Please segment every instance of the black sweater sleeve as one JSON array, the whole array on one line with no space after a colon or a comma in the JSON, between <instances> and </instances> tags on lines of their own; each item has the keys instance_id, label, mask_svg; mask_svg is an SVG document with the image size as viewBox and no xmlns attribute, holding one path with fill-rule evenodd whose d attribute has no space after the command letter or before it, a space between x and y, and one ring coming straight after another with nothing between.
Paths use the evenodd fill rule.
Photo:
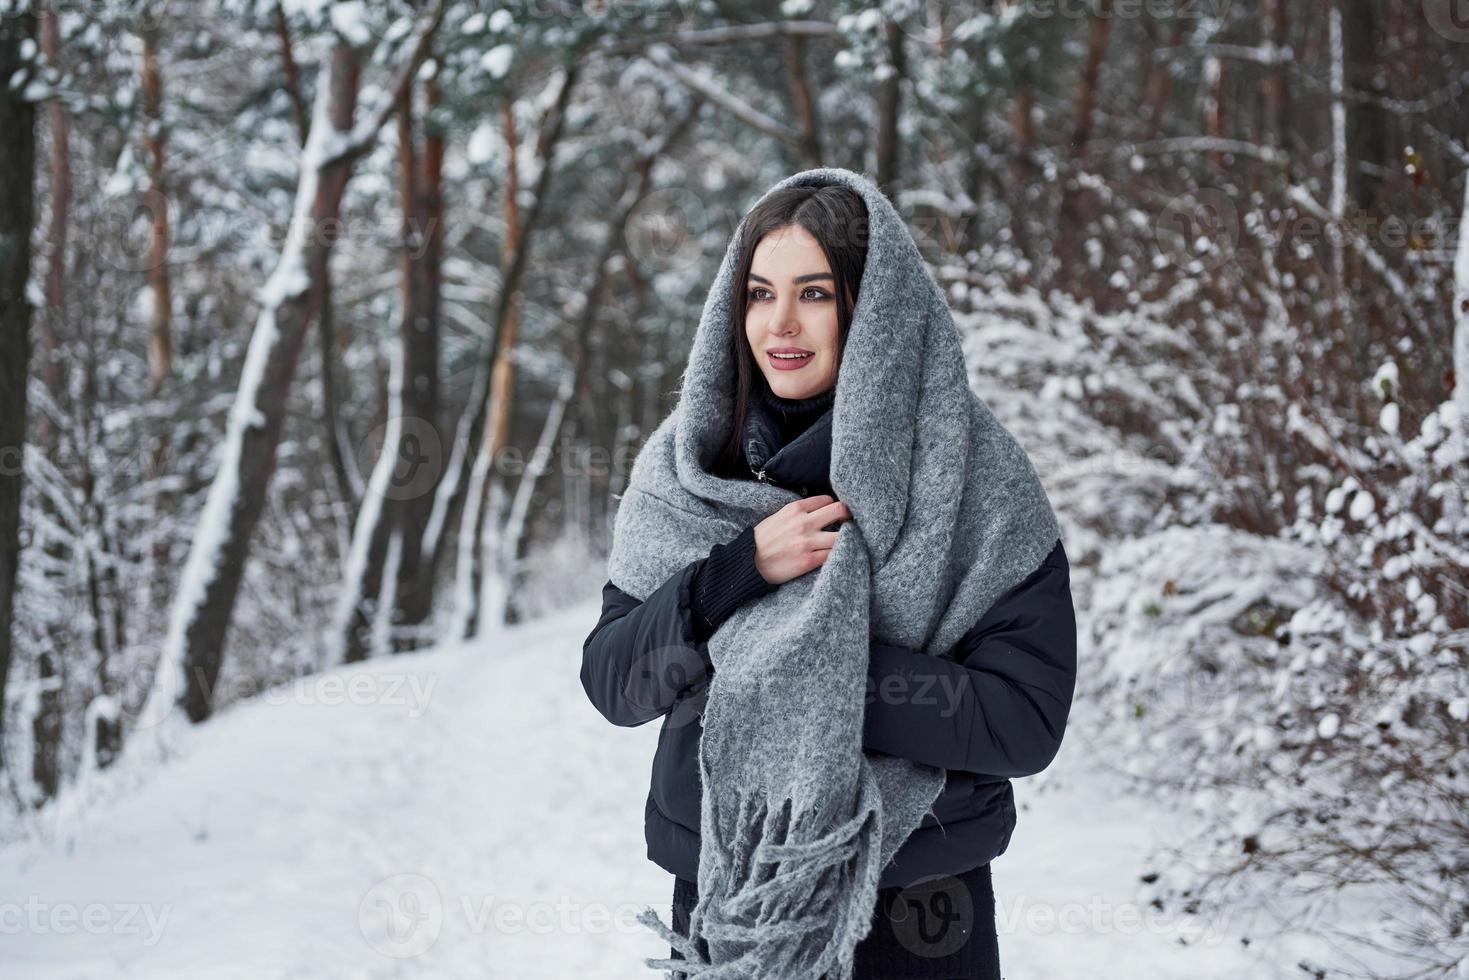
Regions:
<instances>
[{"instance_id":1,"label":"black sweater sleeve","mask_svg":"<svg viewBox=\"0 0 1469 980\"><path fill-rule=\"evenodd\" d=\"M692 593L695 639L705 642L731 614L744 603L778 588L763 577L756 565L755 525L750 525L729 543L715 546L694 574Z\"/></svg>"}]
</instances>

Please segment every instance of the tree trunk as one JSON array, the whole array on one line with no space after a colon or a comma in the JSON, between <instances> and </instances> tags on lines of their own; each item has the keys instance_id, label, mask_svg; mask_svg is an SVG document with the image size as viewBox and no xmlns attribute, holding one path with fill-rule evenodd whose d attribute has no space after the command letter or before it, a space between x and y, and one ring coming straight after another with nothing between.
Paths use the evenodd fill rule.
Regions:
<instances>
[{"instance_id":1,"label":"tree trunk","mask_svg":"<svg viewBox=\"0 0 1469 980\"><path fill-rule=\"evenodd\" d=\"M317 233L338 223L342 196L357 161L371 149L392 103L361 125L354 127L360 68L360 53L340 34L331 56L319 71L313 120L301 162L292 220L274 271L263 288L261 309L250 343L217 470L181 578L157 672L140 724L156 724L178 704L197 722L212 712L226 635L249 549L249 539L261 512L274 466L296 363L308 325L319 310L335 236ZM390 90L390 99L411 86L447 5L437 1Z\"/></svg>"},{"instance_id":2,"label":"tree trunk","mask_svg":"<svg viewBox=\"0 0 1469 980\"><path fill-rule=\"evenodd\" d=\"M349 663L364 660L375 653L374 626L377 617L392 520L390 495L401 441L403 370L402 336L390 354L388 385L379 398L384 407L383 439L355 521L330 641L336 645L327 655L326 664Z\"/></svg>"},{"instance_id":3,"label":"tree trunk","mask_svg":"<svg viewBox=\"0 0 1469 980\"><path fill-rule=\"evenodd\" d=\"M484 608L484 620L490 630L519 621L518 613L513 604L520 562L528 535L530 509L539 481L549 467L562 428L567 406L575 390L575 382L581 375L584 356L579 355L575 366L565 376L543 422L542 432L527 467L518 484L502 528L495 528L483 559L494 571L485 577L495 584L486 597L491 600Z\"/></svg>"},{"instance_id":4,"label":"tree trunk","mask_svg":"<svg viewBox=\"0 0 1469 980\"><path fill-rule=\"evenodd\" d=\"M31 721L32 765L33 786L39 791L31 803L38 808L57 794L61 782L59 756L62 733L62 695L64 680L58 669L60 650L46 649L40 652L37 665L38 693L35 712Z\"/></svg>"},{"instance_id":5,"label":"tree trunk","mask_svg":"<svg viewBox=\"0 0 1469 980\"><path fill-rule=\"evenodd\" d=\"M1217 56L1211 55L1204 60L1204 81L1206 88L1204 119L1204 128L1207 135L1215 139L1223 139L1225 134L1225 68L1223 59ZM1215 169L1224 170L1223 154L1214 149L1208 156Z\"/></svg>"},{"instance_id":6,"label":"tree trunk","mask_svg":"<svg viewBox=\"0 0 1469 980\"><path fill-rule=\"evenodd\" d=\"M1288 121L1289 94L1285 63L1281 55L1288 42L1287 0L1262 0L1266 46L1275 58L1266 69L1263 84L1264 116L1264 129L1266 142L1275 148L1283 148L1286 142L1285 135Z\"/></svg>"},{"instance_id":7,"label":"tree trunk","mask_svg":"<svg viewBox=\"0 0 1469 980\"><path fill-rule=\"evenodd\" d=\"M1035 171L1033 156L1036 137L1034 121L1034 90L1026 84L1017 91L1012 115L1015 143L1014 165L1013 176L1018 180L1028 179Z\"/></svg>"},{"instance_id":8,"label":"tree trunk","mask_svg":"<svg viewBox=\"0 0 1469 980\"><path fill-rule=\"evenodd\" d=\"M295 59L289 26L282 2L277 0L273 10L274 25L281 45L282 53L283 86L292 104L293 113L297 126L299 142L304 145L308 137L310 123L309 110L300 88L299 69Z\"/></svg>"},{"instance_id":9,"label":"tree trunk","mask_svg":"<svg viewBox=\"0 0 1469 980\"><path fill-rule=\"evenodd\" d=\"M820 132L820 119L809 81L806 68L806 39L798 35L787 37L786 52L787 70L794 106L801 128L806 168L814 168L822 165L823 153Z\"/></svg>"},{"instance_id":10,"label":"tree trunk","mask_svg":"<svg viewBox=\"0 0 1469 980\"><path fill-rule=\"evenodd\" d=\"M1084 269L1085 259L1083 248L1088 223L1091 219L1090 195L1081 185L1079 174L1085 169L1088 144L1091 138L1100 72L1107 51L1112 19L1111 0L1099 0L1092 21L1087 53L1078 83L1076 102L1076 114L1071 140L1072 157L1077 162L1078 175L1063 181L1057 215L1057 229L1051 282L1056 283L1062 277Z\"/></svg>"},{"instance_id":11,"label":"tree trunk","mask_svg":"<svg viewBox=\"0 0 1469 980\"><path fill-rule=\"evenodd\" d=\"M1391 131L1392 121L1388 110L1378 105L1349 99L1347 135L1348 196L1359 209L1369 212L1376 206L1383 191L1382 173L1393 166ZM1345 84L1347 92L1380 98L1385 96L1385 73L1381 69L1380 33L1385 27L1376 4L1362 0L1344 0L1340 5L1344 51Z\"/></svg>"},{"instance_id":12,"label":"tree trunk","mask_svg":"<svg viewBox=\"0 0 1469 980\"><path fill-rule=\"evenodd\" d=\"M1087 53L1078 85L1076 104L1076 118L1072 138L1073 156L1085 161L1092 131L1100 72L1106 54L1112 26L1112 0L1097 0L1097 8L1092 21Z\"/></svg>"},{"instance_id":13,"label":"tree trunk","mask_svg":"<svg viewBox=\"0 0 1469 980\"><path fill-rule=\"evenodd\" d=\"M512 357L517 340L520 305L510 306L494 360L483 440L471 479L471 493L468 499L474 520L466 518L459 545L460 555L455 577L462 583L456 594L456 607L451 636L457 640L472 636L478 631L480 610L487 595L494 609L504 609L505 599L485 584L484 556L497 550L493 542L486 544L487 527L498 521L501 482L493 466L509 440L514 384L514 365ZM509 267L522 242L523 230L518 202L519 188L518 143L513 114L513 97L502 102L502 127L507 149L507 173L504 193L505 229L501 253L502 267Z\"/></svg>"},{"instance_id":14,"label":"tree trunk","mask_svg":"<svg viewBox=\"0 0 1469 980\"><path fill-rule=\"evenodd\" d=\"M899 189L901 156L900 134L901 104L901 84L906 73L906 58L903 33L895 21L890 19L885 22L888 56L886 67L890 70L879 83L877 102L878 121L876 174L878 186L890 197L895 197Z\"/></svg>"},{"instance_id":15,"label":"tree trunk","mask_svg":"<svg viewBox=\"0 0 1469 980\"><path fill-rule=\"evenodd\" d=\"M1459 451L1461 460L1469 453L1469 171L1464 176L1465 187L1454 269L1453 321L1454 325L1452 360L1454 373L1453 400L1458 409Z\"/></svg>"},{"instance_id":16,"label":"tree trunk","mask_svg":"<svg viewBox=\"0 0 1469 980\"><path fill-rule=\"evenodd\" d=\"M275 462L295 367L307 327L319 309L333 237L315 234L313 230L336 225L342 196L356 162L370 146L375 129L361 139L351 132L358 90L359 54L342 38L320 72L314 118L302 159L294 212L286 243L266 287L230 418L221 457L180 582L154 684L140 724L155 724L178 703L195 722L208 718L214 707L214 687L221 668L226 635L248 554L250 538L262 510ZM414 50L405 76L409 81L424 52L422 43ZM339 152L330 149L338 140L347 147Z\"/></svg>"},{"instance_id":17,"label":"tree trunk","mask_svg":"<svg viewBox=\"0 0 1469 980\"><path fill-rule=\"evenodd\" d=\"M1149 66L1147 82L1144 87L1143 101L1145 108L1145 139L1152 139L1157 136L1162 124L1165 108L1171 91L1172 73L1171 63L1155 56ZM1172 34L1168 43L1171 48L1182 44L1184 37L1184 18L1174 17Z\"/></svg>"},{"instance_id":18,"label":"tree trunk","mask_svg":"<svg viewBox=\"0 0 1469 980\"><path fill-rule=\"evenodd\" d=\"M167 263L170 236L165 163L166 135L162 117L162 83L157 51L157 29L151 27L144 31L141 79L144 126L143 139L150 183L144 200L151 219L147 274L151 294L149 360L151 385L150 397L157 397L171 369L173 356L171 330L171 286Z\"/></svg>"},{"instance_id":19,"label":"tree trunk","mask_svg":"<svg viewBox=\"0 0 1469 980\"><path fill-rule=\"evenodd\" d=\"M348 525L355 523L358 503L358 489L347 466L348 441L339 416L339 398L335 379L336 343L332 283L329 268L324 272L321 284L321 305L317 322L319 377L321 388L321 436L340 498L346 507ZM281 3L277 2L273 11L276 30L282 52L283 85L292 104L300 144L304 147L309 135L310 126L309 109L301 92L299 72L287 19Z\"/></svg>"},{"instance_id":20,"label":"tree trunk","mask_svg":"<svg viewBox=\"0 0 1469 980\"><path fill-rule=\"evenodd\" d=\"M321 283L321 308L319 313L317 334L322 405L321 436L340 498L346 506L349 524L355 522L359 503L357 490L349 472L347 462L347 440L338 411L339 398L335 381L336 342L332 284L329 271Z\"/></svg>"},{"instance_id":21,"label":"tree trunk","mask_svg":"<svg viewBox=\"0 0 1469 980\"><path fill-rule=\"evenodd\" d=\"M399 476L406 481L394 497L395 527L402 537L394 597L395 651L414 650L432 640L421 632L432 611L434 580L432 554L424 555L425 529L432 512L438 480L443 471L442 449L447 441L439 435L440 389L439 371L440 299L444 226L442 169L445 133L433 113L439 102L438 87L431 78L425 85L425 139L421 154L414 149L411 99L406 99L400 117L400 157L405 236L405 295L403 329L405 380L401 408L406 417L397 459L412 465ZM425 438L432 438L434 446L422 446Z\"/></svg>"},{"instance_id":22,"label":"tree trunk","mask_svg":"<svg viewBox=\"0 0 1469 980\"><path fill-rule=\"evenodd\" d=\"M461 534L460 574L469 574L468 582L458 582L457 599L468 606L454 612L455 639L468 639L488 624L490 630L502 625L513 601L515 566L527 531L530 500L544 469L544 461L534 460L524 471L504 526L486 529L486 499L497 482L484 466L477 468L477 493L466 502L466 514L477 514L472 523L467 516ZM571 345L571 369L546 416L537 451L548 455L555 446L571 395L582 388L589 362L589 342L604 300L612 258L626 245L627 225L652 186L652 167L674 142L680 138L699 115L699 100L695 100L686 115L670 125L661 142L642 152L630 176L633 185L624 184L617 215L611 221L598 253ZM498 597L492 610L480 610L479 601L487 593ZM463 547L473 548L468 558ZM486 590L486 581L495 587Z\"/></svg>"},{"instance_id":23,"label":"tree trunk","mask_svg":"<svg viewBox=\"0 0 1469 980\"><path fill-rule=\"evenodd\" d=\"M11 12L0 18L0 77L8 81L0 97L0 175L0 737L5 732L6 684L13 655L15 599L20 548L20 513L27 411L26 384L31 345L30 333L32 310L26 291L31 261L31 231L34 217L35 109L25 92L24 77L29 59L24 51L35 45L36 21L34 13ZM0 767L4 766L3 737L0 738Z\"/></svg>"},{"instance_id":24,"label":"tree trunk","mask_svg":"<svg viewBox=\"0 0 1469 980\"><path fill-rule=\"evenodd\" d=\"M65 317L68 229L72 181L70 162L70 119L64 99L50 99L46 106L51 139L51 197L50 222L47 234L46 311L41 321L40 376L54 403L61 404L63 391L60 354L60 330ZM41 16L42 48L47 63L60 69L59 32L58 20L54 10L46 9ZM37 433L39 445L48 448L54 447L55 439L50 418L43 412L38 419Z\"/></svg>"},{"instance_id":25,"label":"tree trunk","mask_svg":"<svg viewBox=\"0 0 1469 980\"><path fill-rule=\"evenodd\" d=\"M430 521L430 527L445 528L457 522L462 526L465 521L463 507L471 515L478 502L468 499L469 478L473 472L488 415L489 387L499 359L502 336L516 303L519 284L527 267L533 237L545 207L554 170L552 160L563 135L570 99L582 66L578 59L567 64L556 101L546 114L537 145L537 154L541 167L530 210L522 224L520 240L509 265L504 272L492 324L488 356L477 371L468 401L469 412L460 425L468 451L464 465L449 475L452 482L436 496L434 515ZM437 567L445 552L447 535L440 533L428 543L433 552L433 568Z\"/></svg>"}]
</instances>

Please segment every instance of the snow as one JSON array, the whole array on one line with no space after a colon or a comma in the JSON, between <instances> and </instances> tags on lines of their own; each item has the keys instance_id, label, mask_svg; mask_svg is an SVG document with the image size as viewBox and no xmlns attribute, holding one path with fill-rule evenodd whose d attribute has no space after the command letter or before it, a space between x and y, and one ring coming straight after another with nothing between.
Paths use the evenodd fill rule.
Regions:
<instances>
[{"instance_id":1,"label":"snow","mask_svg":"<svg viewBox=\"0 0 1469 980\"><path fill-rule=\"evenodd\" d=\"M319 17L322 11L332 0L283 0L283 10L290 16L303 16L311 18Z\"/></svg>"},{"instance_id":2,"label":"snow","mask_svg":"<svg viewBox=\"0 0 1469 980\"><path fill-rule=\"evenodd\" d=\"M1374 375L1371 382L1371 387L1385 398L1395 398L1398 390L1399 382L1399 372L1396 362L1389 360L1379 366Z\"/></svg>"},{"instance_id":3,"label":"snow","mask_svg":"<svg viewBox=\"0 0 1469 980\"><path fill-rule=\"evenodd\" d=\"M1375 511L1375 504L1372 494L1363 488L1353 496L1348 515L1355 521L1363 521Z\"/></svg>"},{"instance_id":4,"label":"snow","mask_svg":"<svg viewBox=\"0 0 1469 980\"><path fill-rule=\"evenodd\" d=\"M481 66L495 78L500 78L505 76L509 69L515 52L514 46L510 44L500 44L485 52L480 61Z\"/></svg>"},{"instance_id":5,"label":"snow","mask_svg":"<svg viewBox=\"0 0 1469 980\"><path fill-rule=\"evenodd\" d=\"M366 26L367 12L365 5L359 0L340 0L332 5L330 15L332 26L339 34L355 46L362 46L370 42L371 36Z\"/></svg>"},{"instance_id":6,"label":"snow","mask_svg":"<svg viewBox=\"0 0 1469 980\"><path fill-rule=\"evenodd\" d=\"M507 629L492 642L379 658L321 673L232 705L201 726L172 725L166 763L143 757L148 741L130 743L120 761L34 818L30 834L0 849L0 879L23 900L2 902L7 976L60 980L342 977L519 980L532 977L654 978L641 960L667 951L633 916L647 904L668 918L672 878L646 859L641 821L658 725L613 728L589 704L579 684L580 644L600 610L593 600ZM1015 781L1019 817L1009 850L993 863L997 928L1006 975L1033 980L1071 980L1106 962L1108 975L1221 980L1299 976L1295 961L1329 952L1290 936L1269 943L1253 933L1264 912L1237 909L1213 919L1154 908L1142 875L1158 870L1148 852L1189 829L1185 818L1163 805L1129 797L1107 761L1108 741L1078 715L1054 764L1037 777Z\"/></svg>"},{"instance_id":7,"label":"snow","mask_svg":"<svg viewBox=\"0 0 1469 980\"><path fill-rule=\"evenodd\" d=\"M1423 632L1410 637L1407 641L1407 646L1410 652L1416 657L1425 657L1431 653L1437 642L1437 638L1432 632Z\"/></svg>"},{"instance_id":8,"label":"snow","mask_svg":"<svg viewBox=\"0 0 1469 980\"><path fill-rule=\"evenodd\" d=\"M1335 713L1328 713L1320 719L1318 726L1318 733L1322 739L1333 739L1340 729L1340 717Z\"/></svg>"},{"instance_id":9,"label":"snow","mask_svg":"<svg viewBox=\"0 0 1469 980\"><path fill-rule=\"evenodd\" d=\"M151 286L143 285L135 295L133 305L134 314L139 322L146 322L151 319L154 309L154 293Z\"/></svg>"},{"instance_id":10,"label":"snow","mask_svg":"<svg viewBox=\"0 0 1469 980\"><path fill-rule=\"evenodd\" d=\"M1459 226L1459 235L1454 266L1454 281L1453 316L1454 320L1453 361L1456 382L1452 396L1457 412L1456 418L1461 427L1469 425L1469 177L1465 177L1465 198ZM1461 433L1460 440L1462 448L1469 451L1469 433Z\"/></svg>"},{"instance_id":11,"label":"snow","mask_svg":"<svg viewBox=\"0 0 1469 980\"><path fill-rule=\"evenodd\" d=\"M499 144L499 134L493 125L487 121L483 121L473 130L466 147L466 156L471 163L478 164L484 164L491 161L496 157Z\"/></svg>"},{"instance_id":12,"label":"snow","mask_svg":"<svg viewBox=\"0 0 1469 980\"><path fill-rule=\"evenodd\" d=\"M1398 434L1400 419L1398 406L1396 402L1387 402L1382 408L1379 415L1379 424L1384 431L1393 434Z\"/></svg>"}]
</instances>

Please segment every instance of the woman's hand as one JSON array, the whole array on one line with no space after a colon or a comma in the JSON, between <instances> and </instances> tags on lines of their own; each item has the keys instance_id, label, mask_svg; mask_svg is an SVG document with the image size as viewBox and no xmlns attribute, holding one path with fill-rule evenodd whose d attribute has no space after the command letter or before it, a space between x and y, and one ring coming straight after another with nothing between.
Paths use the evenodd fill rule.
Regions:
<instances>
[{"instance_id":1,"label":"woman's hand","mask_svg":"<svg viewBox=\"0 0 1469 980\"><path fill-rule=\"evenodd\" d=\"M761 575L771 584L778 585L815 569L824 563L839 532L821 530L828 525L852 518L845 504L829 494L822 494L793 501L757 524L755 530L756 552L755 563Z\"/></svg>"}]
</instances>

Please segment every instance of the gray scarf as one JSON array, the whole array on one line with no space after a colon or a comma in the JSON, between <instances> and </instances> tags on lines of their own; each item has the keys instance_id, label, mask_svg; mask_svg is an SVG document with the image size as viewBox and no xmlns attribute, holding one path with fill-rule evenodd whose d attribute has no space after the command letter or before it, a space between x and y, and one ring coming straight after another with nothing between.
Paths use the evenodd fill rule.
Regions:
<instances>
[{"instance_id":1,"label":"gray scarf","mask_svg":"<svg viewBox=\"0 0 1469 980\"><path fill-rule=\"evenodd\" d=\"M1002 595L1036 569L1060 537L1057 521L1030 459L969 386L960 340L945 299L898 212L873 182L852 170L820 168L794 174L771 188L840 182L860 192L868 208L869 249L836 384L830 467L830 484L851 510L824 565L737 609L707 642L714 671L704 707L699 764L703 790L697 903L687 937L676 934L648 907L638 917L687 958L646 960L648 965L708 980L851 980L855 945L869 932L880 873L929 810L945 783L945 770L863 749L867 656L871 639L936 655L946 653ZM716 477L709 468L732 422L734 375L731 330L732 282L744 221L735 231L705 302L676 405L639 450L617 513L607 575L618 588L642 600L674 573L798 497L794 491L754 480Z\"/></svg>"}]
</instances>

